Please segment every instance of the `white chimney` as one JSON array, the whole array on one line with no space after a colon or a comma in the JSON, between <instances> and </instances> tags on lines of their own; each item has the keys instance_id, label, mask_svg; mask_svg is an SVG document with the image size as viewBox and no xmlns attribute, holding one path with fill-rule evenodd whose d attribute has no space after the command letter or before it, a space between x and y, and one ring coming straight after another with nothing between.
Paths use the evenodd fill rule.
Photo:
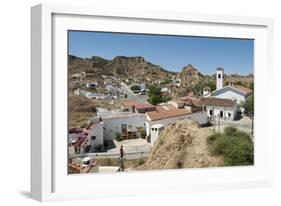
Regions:
<instances>
[{"instance_id":1,"label":"white chimney","mask_svg":"<svg viewBox=\"0 0 281 206\"><path fill-rule=\"evenodd\" d=\"M218 90L222 88L223 88L223 84L224 80L223 82L224 74L224 69L220 67L218 69L217 67L216 80L216 90Z\"/></svg>"}]
</instances>

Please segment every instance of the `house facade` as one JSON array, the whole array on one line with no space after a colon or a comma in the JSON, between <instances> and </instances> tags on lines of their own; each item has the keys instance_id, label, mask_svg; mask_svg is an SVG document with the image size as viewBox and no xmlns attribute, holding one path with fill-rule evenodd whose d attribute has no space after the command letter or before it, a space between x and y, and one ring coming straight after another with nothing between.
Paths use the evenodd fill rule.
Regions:
<instances>
[{"instance_id":1,"label":"house facade","mask_svg":"<svg viewBox=\"0 0 281 206\"><path fill-rule=\"evenodd\" d=\"M238 110L239 112L239 107L237 104L236 100L226 99L210 97L206 98L202 98L200 101L200 103L204 108L208 117L209 121L218 120L216 119L229 120L235 120Z\"/></svg>"},{"instance_id":2,"label":"house facade","mask_svg":"<svg viewBox=\"0 0 281 206\"><path fill-rule=\"evenodd\" d=\"M103 148L104 144L104 135L103 131L104 123L102 122L99 122L92 124L90 128L89 129L88 138L87 136L88 141L87 141L90 146L91 150L91 152L95 152L95 151L98 147Z\"/></svg>"},{"instance_id":3,"label":"house facade","mask_svg":"<svg viewBox=\"0 0 281 206\"><path fill-rule=\"evenodd\" d=\"M177 121L188 119L195 121L201 125L207 124L208 122L208 118L206 114L206 112L201 111L193 112L185 108L179 109L170 104L165 104L167 105L161 105L156 107L156 111L148 112L146 114L146 124L145 122L146 129L146 133L149 138L149 141L153 144L156 140L159 134L160 133L156 133L151 129L155 128L155 125L162 125L164 128L167 124L168 125Z\"/></svg>"},{"instance_id":4,"label":"house facade","mask_svg":"<svg viewBox=\"0 0 281 206\"><path fill-rule=\"evenodd\" d=\"M153 145L157 139L164 129L164 125L160 124L156 124L152 126L151 129L151 138L150 142L151 140L151 145Z\"/></svg>"},{"instance_id":5,"label":"house facade","mask_svg":"<svg viewBox=\"0 0 281 206\"><path fill-rule=\"evenodd\" d=\"M111 111L104 109L98 108L97 110L98 116L104 124L103 127L104 140L113 140L115 137L116 133L121 133L119 134L130 132L135 132L139 129L141 128L145 129L145 124L146 120L145 118L145 114L137 113L125 112Z\"/></svg>"}]
</instances>

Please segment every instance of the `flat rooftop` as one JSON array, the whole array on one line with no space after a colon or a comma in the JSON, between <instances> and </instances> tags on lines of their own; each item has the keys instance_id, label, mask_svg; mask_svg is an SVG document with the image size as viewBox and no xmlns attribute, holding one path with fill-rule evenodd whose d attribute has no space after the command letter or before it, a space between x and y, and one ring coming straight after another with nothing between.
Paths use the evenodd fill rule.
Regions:
<instances>
[{"instance_id":1,"label":"flat rooftop","mask_svg":"<svg viewBox=\"0 0 281 206\"><path fill-rule=\"evenodd\" d=\"M101 117L103 119L119 118L130 117L140 116L144 116L144 114L143 114L128 112L117 111L109 110L105 108L97 108L97 112L100 118Z\"/></svg>"}]
</instances>

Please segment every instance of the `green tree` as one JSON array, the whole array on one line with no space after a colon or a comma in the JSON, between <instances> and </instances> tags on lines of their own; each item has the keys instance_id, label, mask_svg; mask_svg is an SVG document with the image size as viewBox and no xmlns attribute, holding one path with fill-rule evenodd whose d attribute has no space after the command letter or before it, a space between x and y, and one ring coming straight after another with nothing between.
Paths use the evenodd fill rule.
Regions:
<instances>
[{"instance_id":1,"label":"green tree","mask_svg":"<svg viewBox=\"0 0 281 206\"><path fill-rule=\"evenodd\" d=\"M252 83L254 82L250 83L250 89L253 90L254 90L254 83Z\"/></svg>"},{"instance_id":2,"label":"green tree","mask_svg":"<svg viewBox=\"0 0 281 206\"><path fill-rule=\"evenodd\" d=\"M248 97L243 105L243 106L245 110L245 112L243 112L251 117L254 116L254 95L252 95Z\"/></svg>"},{"instance_id":3,"label":"green tree","mask_svg":"<svg viewBox=\"0 0 281 206\"><path fill-rule=\"evenodd\" d=\"M162 97L161 88L156 86L157 85L151 85L149 88L148 95L149 99L148 97L148 102L154 105L158 105L157 104L162 102Z\"/></svg>"},{"instance_id":4,"label":"green tree","mask_svg":"<svg viewBox=\"0 0 281 206\"><path fill-rule=\"evenodd\" d=\"M202 91L203 91L203 87L205 87L201 84L199 83L195 85L194 86L192 89L193 93L196 95L201 95Z\"/></svg>"},{"instance_id":5,"label":"green tree","mask_svg":"<svg viewBox=\"0 0 281 206\"><path fill-rule=\"evenodd\" d=\"M210 81L211 82L206 83L204 87L206 87L206 86L210 88L212 92L213 91L216 90L216 84L215 83Z\"/></svg>"}]
</instances>

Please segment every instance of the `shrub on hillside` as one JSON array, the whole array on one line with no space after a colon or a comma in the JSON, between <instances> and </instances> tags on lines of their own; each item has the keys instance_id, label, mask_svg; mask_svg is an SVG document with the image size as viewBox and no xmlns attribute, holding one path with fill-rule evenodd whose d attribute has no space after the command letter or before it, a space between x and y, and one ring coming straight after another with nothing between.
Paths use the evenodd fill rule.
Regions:
<instances>
[{"instance_id":1,"label":"shrub on hillside","mask_svg":"<svg viewBox=\"0 0 281 206\"><path fill-rule=\"evenodd\" d=\"M224 132L226 135L230 136L238 130L234 127L230 126L229 127L225 127Z\"/></svg>"},{"instance_id":2,"label":"shrub on hillside","mask_svg":"<svg viewBox=\"0 0 281 206\"><path fill-rule=\"evenodd\" d=\"M207 142L209 146L209 150L212 155L222 155L224 158L224 164L228 166L253 165L254 161L254 148L253 143L248 134L233 127L226 127L224 131L224 133L216 133L208 137Z\"/></svg>"},{"instance_id":3,"label":"shrub on hillside","mask_svg":"<svg viewBox=\"0 0 281 206\"><path fill-rule=\"evenodd\" d=\"M122 141L123 139L120 132L116 132L115 135L115 139L118 141Z\"/></svg>"}]
</instances>

